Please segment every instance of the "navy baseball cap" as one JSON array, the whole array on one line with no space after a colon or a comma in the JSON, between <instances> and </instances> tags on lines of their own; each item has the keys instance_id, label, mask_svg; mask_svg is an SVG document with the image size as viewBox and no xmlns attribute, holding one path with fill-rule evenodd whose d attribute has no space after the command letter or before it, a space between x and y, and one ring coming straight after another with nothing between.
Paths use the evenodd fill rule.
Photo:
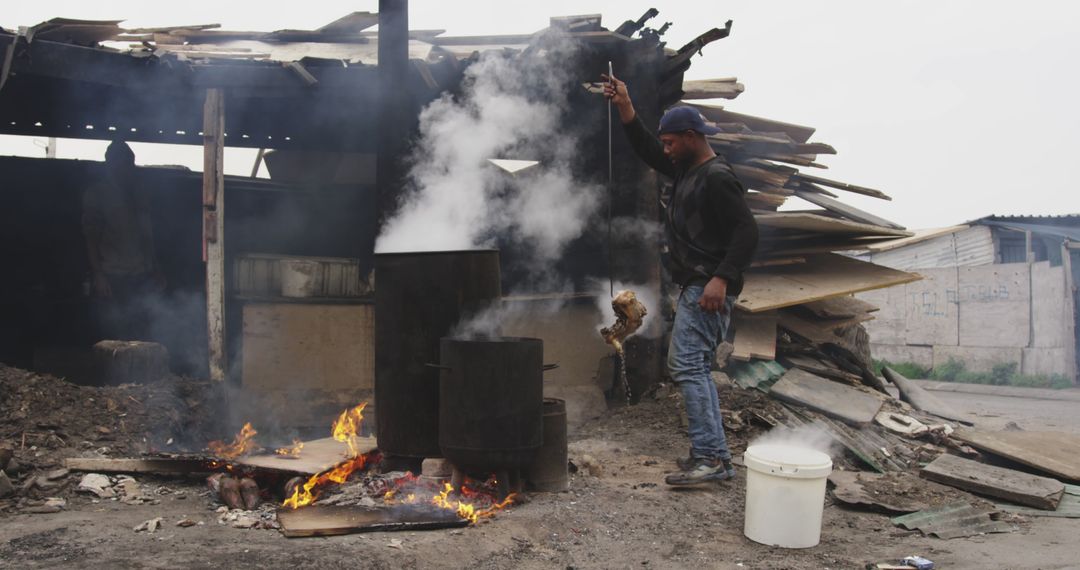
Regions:
<instances>
[{"instance_id":1,"label":"navy baseball cap","mask_svg":"<svg viewBox=\"0 0 1080 570\"><path fill-rule=\"evenodd\" d=\"M659 123L659 134L676 133L691 130L707 135L721 132L719 129L706 124L702 116L696 109L686 106L678 106L670 109L664 114Z\"/></svg>"}]
</instances>

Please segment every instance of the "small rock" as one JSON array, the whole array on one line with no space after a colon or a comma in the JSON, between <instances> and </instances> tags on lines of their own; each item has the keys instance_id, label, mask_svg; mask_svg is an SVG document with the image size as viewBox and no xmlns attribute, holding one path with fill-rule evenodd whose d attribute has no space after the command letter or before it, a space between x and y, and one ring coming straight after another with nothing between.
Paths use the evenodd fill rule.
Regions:
<instances>
[{"instance_id":1,"label":"small rock","mask_svg":"<svg viewBox=\"0 0 1080 570\"><path fill-rule=\"evenodd\" d=\"M147 532L151 534L155 533L161 526L162 522L162 517L155 517L157 518L150 519L133 528L134 532Z\"/></svg>"},{"instance_id":2,"label":"small rock","mask_svg":"<svg viewBox=\"0 0 1080 570\"><path fill-rule=\"evenodd\" d=\"M198 524L195 520L188 519L185 518L177 522L176 526L184 528L194 526Z\"/></svg>"},{"instance_id":3,"label":"small rock","mask_svg":"<svg viewBox=\"0 0 1080 570\"><path fill-rule=\"evenodd\" d=\"M360 501L360 505L366 507L374 507L378 504L370 497L363 497Z\"/></svg>"},{"instance_id":4,"label":"small rock","mask_svg":"<svg viewBox=\"0 0 1080 570\"><path fill-rule=\"evenodd\" d=\"M0 470L6 470L10 461L11 461L14 455L14 451L12 448L4 446L6 447L0 447Z\"/></svg>"},{"instance_id":5,"label":"small rock","mask_svg":"<svg viewBox=\"0 0 1080 570\"><path fill-rule=\"evenodd\" d=\"M96 429L97 432L102 435L108 435L112 433L112 430L104 426L98 426Z\"/></svg>"},{"instance_id":6,"label":"small rock","mask_svg":"<svg viewBox=\"0 0 1080 570\"><path fill-rule=\"evenodd\" d=\"M579 463L579 467L591 476L600 477L602 474L603 469L600 463L592 456L586 454L581 457Z\"/></svg>"},{"instance_id":7,"label":"small rock","mask_svg":"<svg viewBox=\"0 0 1080 570\"><path fill-rule=\"evenodd\" d=\"M392 539L388 542L387 546L391 548L399 549L403 549L403 542L399 539Z\"/></svg>"},{"instance_id":8,"label":"small rock","mask_svg":"<svg viewBox=\"0 0 1080 570\"><path fill-rule=\"evenodd\" d=\"M77 488L77 491L89 492L94 494L101 498L111 498L115 497L115 492L111 489L112 484L108 477L102 474L90 473L83 476Z\"/></svg>"},{"instance_id":9,"label":"small rock","mask_svg":"<svg viewBox=\"0 0 1080 570\"><path fill-rule=\"evenodd\" d=\"M49 472L45 475L46 479L51 480L56 480L65 477L70 474L70 470L66 468L61 468Z\"/></svg>"},{"instance_id":10,"label":"small rock","mask_svg":"<svg viewBox=\"0 0 1080 570\"><path fill-rule=\"evenodd\" d=\"M14 494L15 490L14 486L4 470L0 470L0 499Z\"/></svg>"},{"instance_id":11,"label":"small rock","mask_svg":"<svg viewBox=\"0 0 1080 570\"><path fill-rule=\"evenodd\" d=\"M227 506L220 506L222 507L218 507L215 511L216 513L221 514L228 513L229 509Z\"/></svg>"},{"instance_id":12,"label":"small rock","mask_svg":"<svg viewBox=\"0 0 1080 570\"><path fill-rule=\"evenodd\" d=\"M62 498L56 497L47 498L44 506L49 507L54 506L62 509L66 507L66 500Z\"/></svg>"},{"instance_id":13,"label":"small rock","mask_svg":"<svg viewBox=\"0 0 1080 570\"><path fill-rule=\"evenodd\" d=\"M119 481L118 486L120 493L124 498L124 502L130 504L135 504L143 502L146 497L143 496L142 490L137 481L129 477L125 477Z\"/></svg>"},{"instance_id":14,"label":"small rock","mask_svg":"<svg viewBox=\"0 0 1080 570\"><path fill-rule=\"evenodd\" d=\"M447 460L439 458L428 458L423 460L421 470L423 476L437 478L446 478L451 476L453 467Z\"/></svg>"},{"instance_id":15,"label":"small rock","mask_svg":"<svg viewBox=\"0 0 1080 570\"><path fill-rule=\"evenodd\" d=\"M231 524L234 528L249 529L254 527L259 524L260 520L256 517L248 514L241 514Z\"/></svg>"}]
</instances>

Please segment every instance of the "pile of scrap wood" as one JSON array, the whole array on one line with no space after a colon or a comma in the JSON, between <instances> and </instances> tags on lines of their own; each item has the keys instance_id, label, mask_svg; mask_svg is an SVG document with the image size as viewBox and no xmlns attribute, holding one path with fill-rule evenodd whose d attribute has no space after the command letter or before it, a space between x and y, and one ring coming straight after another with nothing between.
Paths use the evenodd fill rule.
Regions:
<instances>
[{"instance_id":1,"label":"pile of scrap wood","mask_svg":"<svg viewBox=\"0 0 1080 570\"><path fill-rule=\"evenodd\" d=\"M885 379L897 390L899 398L870 388L824 364L810 366L800 357L769 361L754 360L729 364L728 371L737 385L769 394L778 405L753 413L755 419L778 430L797 432L802 440L815 440L807 431L824 435L847 453L834 454L837 468L830 477L833 498L842 505L896 515L893 524L940 538L949 538L1018 530L1016 523L1026 520L1013 515L1080 518L1080 452L1080 436L1068 433L1027 431L1015 426L1007 431L984 431L971 426L962 416L912 381L885 367Z\"/></svg>"}]
</instances>

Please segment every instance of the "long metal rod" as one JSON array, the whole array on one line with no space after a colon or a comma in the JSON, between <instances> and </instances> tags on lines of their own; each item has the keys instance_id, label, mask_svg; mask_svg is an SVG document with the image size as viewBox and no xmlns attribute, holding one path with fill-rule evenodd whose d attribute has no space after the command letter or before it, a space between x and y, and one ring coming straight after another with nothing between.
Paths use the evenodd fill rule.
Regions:
<instances>
[{"instance_id":1,"label":"long metal rod","mask_svg":"<svg viewBox=\"0 0 1080 570\"><path fill-rule=\"evenodd\" d=\"M614 278L612 230L612 205L614 200L613 159L613 135L612 102L609 98L607 108L608 132L608 200L607 213L608 220L607 237L609 270L609 294L614 299ZM613 69L612 61L608 60L608 74L609 82L614 86Z\"/></svg>"}]
</instances>

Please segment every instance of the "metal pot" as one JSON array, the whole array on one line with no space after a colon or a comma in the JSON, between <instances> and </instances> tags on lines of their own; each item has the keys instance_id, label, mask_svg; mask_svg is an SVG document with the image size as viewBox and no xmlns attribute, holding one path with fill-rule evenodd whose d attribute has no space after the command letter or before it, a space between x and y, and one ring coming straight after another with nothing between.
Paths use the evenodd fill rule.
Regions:
<instances>
[{"instance_id":1,"label":"metal pot","mask_svg":"<svg viewBox=\"0 0 1080 570\"><path fill-rule=\"evenodd\" d=\"M444 457L461 471L482 472L519 469L529 464L543 441L543 342L538 338L490 337L473 339L445 338L441 340L439 412L439 445Z\"/></svg>"},{"instance_id":2,"label":"metal pot","mask_svg":"<svg viewBox=\"0 0 1080 570\"><path fill-rule=\"evenodd\" d=\"M376 254L375 259L375 407L377 444L384 454L411 457L440 457L439 440L439 371L425 365L439 360L440 340L461 322L501 298L499 250L458 251Z\"/></svg>"}]
</instances>

